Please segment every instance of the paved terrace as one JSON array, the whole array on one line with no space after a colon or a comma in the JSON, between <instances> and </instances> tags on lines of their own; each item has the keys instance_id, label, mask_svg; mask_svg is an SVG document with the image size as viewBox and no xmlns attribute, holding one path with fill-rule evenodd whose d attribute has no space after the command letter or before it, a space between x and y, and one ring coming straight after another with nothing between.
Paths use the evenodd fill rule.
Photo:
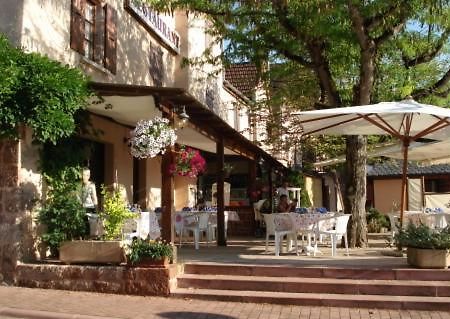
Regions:
<instances>
[{"instance_id":1,"label":"paved terrace","mask_svg":"<svg viewBox=\"0 0 450 319\"><path fill-rule=\"evenodd\" d=\"M387 256L396 251L388 246L387 236L383 234L369 234L369 248L361 249L350 249L350 256L345 256L345 248L338 248L338 256L331 257L331 246L325 242L319 245L319 249L322 253L315 256L307 256L303 252L297 257L294 252L281 254L279 257L274 256L274 245L273 238L269 243L269 249L267 253L265 251L265 239L243 238L230 238L227 242L227 247L219 247L214 243L210 243L208 247L206 242L202 242L199 250L195 250L192 242L186 241L183 237L183 244L181 248L177 244L178 256L178 264L183 264L189 262L223 263L232 264L284 265L299 266L347 267L380 268L408 268L405 257Z\"/></svg>"}]
</instances>

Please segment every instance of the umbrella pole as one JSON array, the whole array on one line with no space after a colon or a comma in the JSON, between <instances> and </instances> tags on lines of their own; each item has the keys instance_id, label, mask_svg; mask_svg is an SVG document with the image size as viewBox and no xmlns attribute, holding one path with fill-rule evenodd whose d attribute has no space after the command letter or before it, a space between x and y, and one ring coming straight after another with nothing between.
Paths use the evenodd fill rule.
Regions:
<instances>
[{"instance_id":1,"label":"umbrella pole","mask_svg":"<svg viewBox=\"0 0 450 319\"><path fill-rule=\"evenodd\" d=\"M403 223L403 217L406 205L407 176L408 154L409 143L410 143L409 139L405 138L403 141L403 158L402 177L401 198L400 220L400 227L402 227Z\"/></svg>"}]
</instances>

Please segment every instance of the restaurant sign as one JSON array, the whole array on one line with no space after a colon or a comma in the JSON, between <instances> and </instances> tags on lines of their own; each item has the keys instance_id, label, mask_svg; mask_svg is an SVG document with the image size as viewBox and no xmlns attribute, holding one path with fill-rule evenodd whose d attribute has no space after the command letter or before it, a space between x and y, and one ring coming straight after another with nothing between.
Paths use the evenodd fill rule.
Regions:
<instances>
[{"instance_id":1,"label":"restaurant sign","mask_svg":"<svg viewBox=\"0 0 450 319\"><path fill-rule=\"evenodd\" d=\"M178 33L167 25L167 24L161 17L154 9L138 0L125 0L124 5L125 9L132 15L149 31L153 33L161 40L164 45L178 54L180 53L180 37Z\"/></svg>"}]
</instances>

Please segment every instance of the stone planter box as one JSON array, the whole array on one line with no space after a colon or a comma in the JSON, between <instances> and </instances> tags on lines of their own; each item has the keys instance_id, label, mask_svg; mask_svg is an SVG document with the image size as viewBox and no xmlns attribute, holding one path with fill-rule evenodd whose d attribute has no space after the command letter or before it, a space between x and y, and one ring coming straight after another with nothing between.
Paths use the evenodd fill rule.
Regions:
<instances>
[{"instance_id":1,"label":"stone planter box","mask_svg":"<svg viewBox=\"0 0 450 319\"><path fill-rule=\"evenodd\" d=\"M423 249L407 247L407 261L409 265L414 266L420 268L448 268L450 265L450 250Z\"/></svg>"},{"instance_id":2,"label":"stone planter box","mask_svg":"<svg viewBox=\"0 0 450 319\"><path fill-rule=\"evenodd\" d=\"M169 258L165 257L161 259L153 259L149 257L143 257L140 261L134 264L133 264L129 261L127 261L128 266L130 267L151 268L168 268L169 266Z\"/></svg>"},{"instance_id":3,"label":"stone planter box","mask_svg":"<svg viewBox=\"0 0 450 319\"><path fill-rule=\"evenodd\" d=\"M83 263L96 263L94 264L104 263L119 264L124 261L124 252L120 241L97 241L81 240L79 241L68 241L61 244L59 252L60 253L59 257L60 261L68 264Z\"/></svg>"}]
</instances>

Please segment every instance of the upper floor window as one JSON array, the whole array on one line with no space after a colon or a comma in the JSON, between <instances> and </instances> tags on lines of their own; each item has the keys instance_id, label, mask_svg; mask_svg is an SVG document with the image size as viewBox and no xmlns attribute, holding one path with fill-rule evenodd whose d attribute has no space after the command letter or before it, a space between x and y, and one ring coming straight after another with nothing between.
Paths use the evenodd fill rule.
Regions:
<instances>
[{"instance_id":1,"label":"upper floor window","mask_svg":"<svg viewBox=\"0 0 450 319\"><path fill-rule=\"evenodd\" d=\"M71 22L70 47L90 60L103 66L115 74L116 72L116 56L117 36L116 27L117 15L116 10L107 4L102 4L101 0L72 0L71 13Z\"/></svg>"},{"instance_id":2,"label":"upper floor window","mask_svg":"<svg viewBox=\"0 0 450 319\"><path fill-rule=\"evenodd\" d=\"M90 1L86 1L85 19L85 23L84 46L84 53L87 58L94 60L94 46L95 24L95 20L96 10L95 4Z\"/></svg>"}]
</instances>

